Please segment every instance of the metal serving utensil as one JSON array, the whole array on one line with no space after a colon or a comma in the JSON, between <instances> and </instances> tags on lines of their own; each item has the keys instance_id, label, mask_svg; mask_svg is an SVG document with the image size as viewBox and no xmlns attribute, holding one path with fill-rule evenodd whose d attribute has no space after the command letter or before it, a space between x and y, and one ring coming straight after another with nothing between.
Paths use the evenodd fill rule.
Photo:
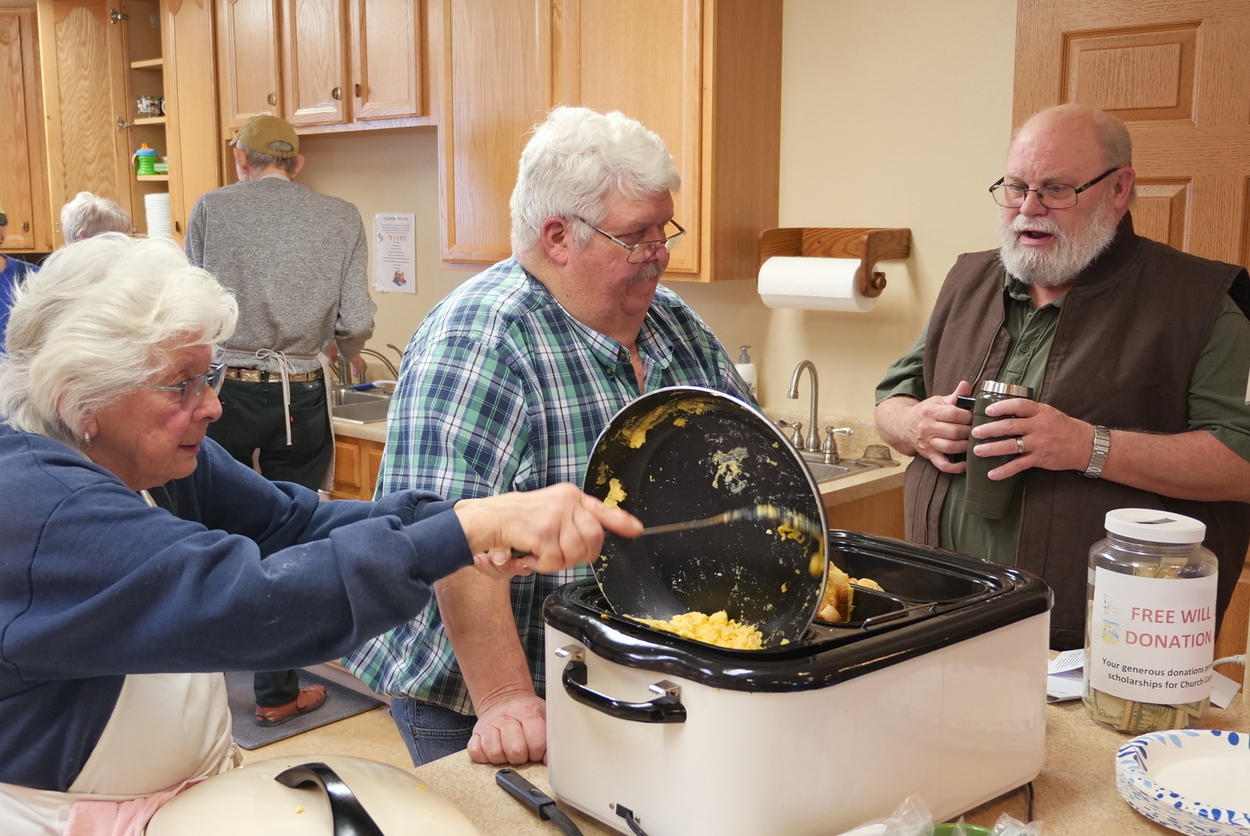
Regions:
<instances>
[{"instance_id":1,"label":"metal serving utensil","mask_svg":"<svg viewBox=\"0 0 1250 836\"><path fill-rule=\"evenodd\" d=\"M721 513L707 518L645 527L640 536L670 533L696 529L746 520L774 520L791 527L796 531L813 537L823 544L823 532L818 524L804 516L780 507L768 504L757 504ZM814 559L811 571L814 576L819 573L823 574L823 561L819 565L819 569ZM513 548L512 557L522 557L526 554ZM606 531L607 536L619 536ZM821 556L823 560L823 548L820 548Z\"/></svg>"},{"instance_id":2,"label":"metal serving utensil","mask_svg":"<svg viewBox=\"0 0 1250 836\"><path fill-rule=\"evenodd\" d=\"M695 529L745 520L764 519L780 521L803 533L818 537L822 535L819 525L799 514L773 505L759 504L725 512L709 517L701 519L647 527L641 532L643 536Z\"/></svg>"}]
</instances>

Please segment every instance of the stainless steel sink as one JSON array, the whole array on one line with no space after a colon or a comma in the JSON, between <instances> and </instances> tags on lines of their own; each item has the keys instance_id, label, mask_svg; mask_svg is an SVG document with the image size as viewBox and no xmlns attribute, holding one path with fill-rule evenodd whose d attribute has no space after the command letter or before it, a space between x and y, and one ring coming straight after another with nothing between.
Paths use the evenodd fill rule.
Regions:
<instances>
[{"instance_id":1,"label":"stainless steel sink","mask_svg":"<svg viewBox=\"0 0 1250 836\"><path fill-rule=\"evenodd\" d=\"M335 388L331 395L332 401L331 414L336 418L356 423L385 422L391 399L389 394L373 390L361 391Z\"/></svg>"},{"instance_id":2,"label":"stainless steel sink","mask_svg":"<svg viewBox=\"0 0 1250 836\"><path fill-rule=\"evenodd\" d=\"M845 460L832 464L823 462L823 453L817 452L813 453L803 452L801 454L818 484L878 469L877 465Z\"/></svg>"},{"instance_id":3,"label":"stainless steel sink","mask_svg":"<svg viewBox=\"0 0 1250 836\"><path fill-rule=\"evenodd\" d=\"M336 387L331 391L332 405L333 407L362 403L373 403L378 401L389 402L391 395L378 389L370 390L354 390Z\"/></svg>"}]
</instances>

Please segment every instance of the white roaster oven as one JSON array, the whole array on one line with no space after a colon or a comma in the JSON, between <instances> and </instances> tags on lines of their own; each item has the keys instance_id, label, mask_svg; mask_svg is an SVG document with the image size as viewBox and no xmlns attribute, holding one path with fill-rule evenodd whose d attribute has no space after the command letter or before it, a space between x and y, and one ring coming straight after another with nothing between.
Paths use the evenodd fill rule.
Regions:
<instances>
[{"instance_id":1,"label":"white roaster oven","mask_svg":"<svg viewBox=\"0 0 1250 836\"><path fill-rule=\"evenodd\" d=\"M613 614L594 579L567 585L545 603L549 780L557 799L621 832L661 836L829 836L890 813L909 795L919 794L939 822L1032 780L1042 767L1050 591L1042 581L1019 570L901 541L833 530L827 542L829 558L854 578L872 578L887 592L856 589L852 620L840 626L815 622L802 639L769 650L732 651L655 630Z\"/></svg>"}]
</instances>

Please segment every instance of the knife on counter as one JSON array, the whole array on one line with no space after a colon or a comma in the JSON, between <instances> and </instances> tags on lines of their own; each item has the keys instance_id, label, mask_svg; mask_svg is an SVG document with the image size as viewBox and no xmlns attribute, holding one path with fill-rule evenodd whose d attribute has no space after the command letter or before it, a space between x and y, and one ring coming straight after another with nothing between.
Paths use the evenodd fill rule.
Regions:
<instances>
[{"instance_id":1,"label":"knife on counter","mask_svg":"<svg viewBox=\"0 0 1250 836\"><path fill-rule=\"evenodd\" d=\"M578 827L563 811L559 810L554 799L544 793L510 767L497 770L496 780L499 785L527 806L542 820L551 820L568 836L584 836Z\"/></svg>"}]
</instances>

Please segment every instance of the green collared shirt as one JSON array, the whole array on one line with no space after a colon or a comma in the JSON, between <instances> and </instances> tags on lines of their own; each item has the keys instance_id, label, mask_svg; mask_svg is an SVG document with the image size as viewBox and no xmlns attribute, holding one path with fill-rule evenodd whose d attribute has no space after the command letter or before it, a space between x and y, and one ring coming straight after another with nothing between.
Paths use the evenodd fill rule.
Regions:
<instances>
[{"instance_id":1,"label":"green collared shirt","mask_svg":"<svg viewBox=\"0 0 1250 836\"><path fill-rule=\"evenodd\" d=\"M1245 403L1247 377L1250 370L1250 322L1226 296L1196 365L1188 388L1188 418L1190 430L1206 430L1241 457L1250 461L1250 412ZM1004 323L1011 340L1006 358L993 379L1002 382L1029 386L1040 391L1064 296L1038 308L1034 306L1023 283L1009 276L1004 280L1008 298ZM997 520L962 514L965 474L954 475L941 512L940 543L943 548L1008 564L1015 563L1020 517L1022 492L1018 490L1009 513ZM890 367L876 390L876 403L900 394L922 400L930 396L925 390L922 370L927 325L910 350Z\"/></svg>"}]
</instances>

